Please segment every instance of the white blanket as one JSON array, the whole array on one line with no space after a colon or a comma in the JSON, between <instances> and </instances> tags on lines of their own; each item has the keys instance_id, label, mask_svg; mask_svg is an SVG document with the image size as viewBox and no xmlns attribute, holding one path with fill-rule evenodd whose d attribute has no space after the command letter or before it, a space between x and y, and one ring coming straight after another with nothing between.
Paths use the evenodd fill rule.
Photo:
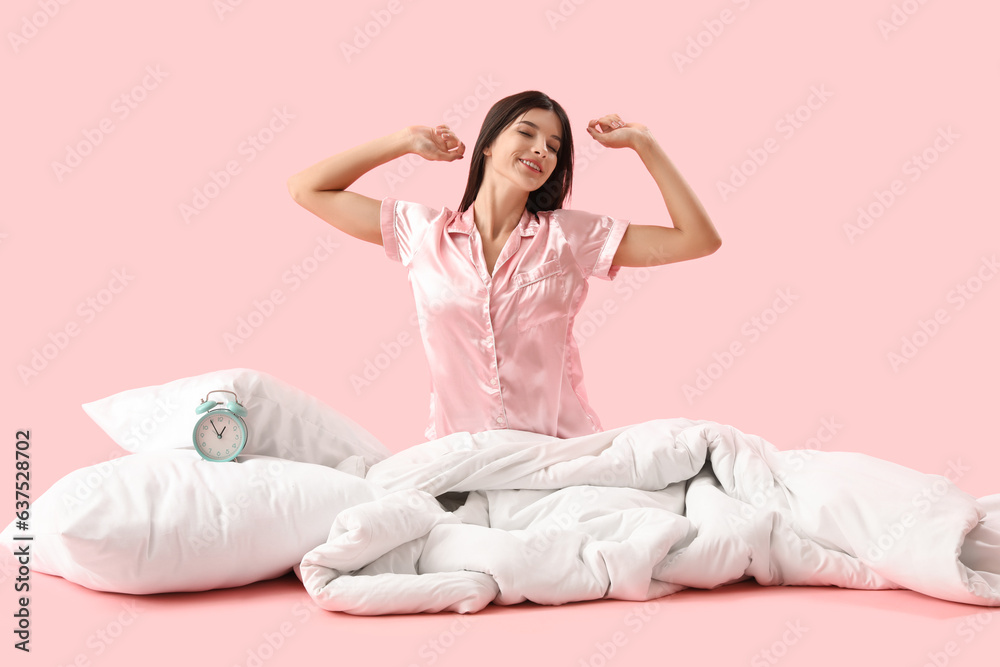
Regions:
<instances>
[{"instance_id":1,"label":"white blanket","mask_svg":"<svg viewBox=\"0 0 1000 667\"><path fill-rule=\"evenodd\" d=\"M923 473L861 453L779 449L763 439L715 422L677 418L654 420L569 439L508 430L453 434L406 449L372 466L365 478L392 492L379 499L346 509L335 518L327 542L310 551L294 569L314 601L324 609L366 615L447 611L473 613L492 603L506 606L527 600L548 605L603 598L645 601L691 587L708 589L753 578L762 585L829 585L859 589L910 589L942 599L1000 607L1000 494L977 499L957 488L946 476Z\"/></svg>"}]
</instances>

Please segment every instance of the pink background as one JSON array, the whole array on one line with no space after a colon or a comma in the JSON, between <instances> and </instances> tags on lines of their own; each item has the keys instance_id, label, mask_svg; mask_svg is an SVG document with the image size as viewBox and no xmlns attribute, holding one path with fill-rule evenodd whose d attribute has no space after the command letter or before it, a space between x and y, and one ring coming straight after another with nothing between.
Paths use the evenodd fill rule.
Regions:
<instances>
[{"instance_id":1,"label":"pink background","mask_svg":"<svg viewBox=\"0 0 1000 667\"><path fill-rule=\"evenodd\" d=\"M588 392L606 428L671 416L711 419L763 437L780 447L866 452L928 473L945 474L954 460L969 468L956 482L975 497L1000 492L1000 457L996 432L1000 279L982 266L1000 250L995 203L998 138L996 3L715 1L710 3L507 2L492 8L471 2L240 3L223 13L209 0L168 5L113 1L68 4L46 19L37 0L5 3L6 56L0 60L6 90L0 261L4 314L3 433L12 485L14 432L32 429L32 490L36 496L69 471L108 459L119 452L79 405L127 389L236 366L263 370L320 398L362 424L395 452L422 441L428 406L428 373L405 272L380 247L351 238L296 205L286 192L287 177L330 155L411 124L449 124L471 151L485 113L499 98L539 88L564 105L573 124L578 160L571 207L626 218L638 224L671 224L660 193L634 151L601 149L584 131L589 120L611 112L647 125L706 207L724 242L710 257L641 271L625 267L615 284L595 280L577 328L609 298L617 310L581 344ZM957 628L984 609L936 600L911 592L739 586L664 597L646 622L634 623L640 604L605 601L556 606L492 607L459 623L460 615L359 618L323 612L304 619L293 611L309 599L294 577L229 591L143 598L96 593L39 573L33 577L33 653L0 649L31 664L69 664L81 654L95 665L165 664L196 650L206 664L246 664L263 635L290 621L296 630L265 664L304 664L321 654L371 659L373 664L508 664L532 654L555 665L602 664L598 646L620 630L628 638L607 664L640 664L654 656L717 658L721 664L751 664L797 620L810 629L780 660L786 664L923 663L955 639L961 650L949 664L980 665L1000 647L995 622L964 641ZM373 198L393 197L457 209L470 163L420 163L389 162L349 188ZM941 308L947 320L907 363L894 370L887 358ZM852 244L843 229L898 178L900 195ZM745 351L693 402L682 391L736 341ZM223 337L276 289L283 301L233 350ZM144 612L100 655L87 638L112 622L129 601ZM777 150L726 199L717 186L771 138ZM232 160L240 171L188 222L180 211ZM412 342L358 392L351 380L405 331ZM780 289L799 298L753 340L743 327L766 313ZM36 375L20 377L34 355L74 324L75 332ZM102 138L69 174L57 175L54 165L91 137ZM0 607L15 606L10 560L5 560ZM367 27L375 36L348 58L341 49ZM679 69L674 56L701 39L701 53ZM925 152L934 162L913 181L909 161ZM320 238L340 244L324 261L312 261ZM960 307L949 295L961 284L978 291ZM791 137L777 123L798 111L801 122ZM118 270L132 277L118 293L106 292ZM941 153L935 137L948 127L957 138ZM240 148L253 135L265 142L252 157ZM832 438L809 444L831 420L838 425ZM79 305L102 296L112 298L93 314ZM298 265L312 272L299 284L285 279ZM829 91L828 100L805 107L814 88ZM885 36L878 27L895 13L900 26ZM448 645L438 653L420 651L432 639ZM276 109L291 117L270 127ZM34 35L14 46L11 34Z\"/></svg>"}]
</instances>

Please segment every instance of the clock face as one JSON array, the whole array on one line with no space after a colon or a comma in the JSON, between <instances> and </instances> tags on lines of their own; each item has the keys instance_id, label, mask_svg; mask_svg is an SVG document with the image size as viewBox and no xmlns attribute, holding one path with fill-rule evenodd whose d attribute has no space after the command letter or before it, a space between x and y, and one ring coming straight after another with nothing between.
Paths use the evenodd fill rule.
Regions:
<instances>
[{"instance_id":1,"label":"clock face","mask_svg":"<svg viewBox=\"0 0 1000 667\"><path fill-rule=\"evenodd\" d=\"M213 460L224 461L230 460L238 454L246 442L246 429L241 420L227 412L216 412L205 413L196 424L194 435L194 441L195 445L205 457Z\"/></svg>"}]
</instances>

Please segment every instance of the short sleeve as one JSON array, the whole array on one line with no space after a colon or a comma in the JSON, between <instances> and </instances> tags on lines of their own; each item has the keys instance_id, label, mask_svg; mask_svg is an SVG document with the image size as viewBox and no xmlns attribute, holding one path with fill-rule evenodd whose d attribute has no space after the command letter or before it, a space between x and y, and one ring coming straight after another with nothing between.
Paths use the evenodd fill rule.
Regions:
<instances>
[{"instance_id":1,"label":"short sleeve","mask_svg":"<svg viewBox=\"0 0 1000 667\"><path fill-rule=\"evenodd\" d=\"M391 260L400 262L405 266L409 265L415 253L435 219L440 218L440 212L418 203L400 200L392 197L384 197L380 207L380 228L385 254Z\"/></svg>"},{"instance_id":2,"label":"short sleeve","mask_svg":"<svg viewBox=\"0 0 1000 667\"><path fill-rule=\"evenodd\" d=\"M560 209L553 216L569 245L577 262L585 276L613 281L621 267L611 264L630 221L618 218L576 210Z\"/></svg>"}]
</instances>

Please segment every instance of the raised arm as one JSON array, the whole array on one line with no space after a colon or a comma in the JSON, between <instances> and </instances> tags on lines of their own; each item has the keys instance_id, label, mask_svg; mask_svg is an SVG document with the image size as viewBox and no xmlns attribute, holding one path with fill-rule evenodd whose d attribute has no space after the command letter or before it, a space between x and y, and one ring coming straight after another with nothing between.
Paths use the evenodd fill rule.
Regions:
<instances>
[{"instance_id":1,"label":"raised arm","mask_svg":"<svg viewBox=\"0 0 1000 667\"><path fill-rule=\"evenodd\" d=\"M721 238L698 198L645 125L638 123L625 123L614 113L591 121L588 130L593 138L606 146L614 148L629 147L635 150L649 171L661 192L673 227L629 224L612 261L612 265L635 267L659 265L698 258L714 253L721 245Z\"/></svg>"},{"instance_id":2,"label":"raised arm","mask_svg":"<svg viewBox=\"0 0 1000 667\"><path fill-rule=\"evenodd\" d=\"M451 161L463 158L465 146L450 130L446 124L435 127L413 125L339 153L291 176L287 183L290 195L300 205L342 231L358 239L382 245L379 214L381 201L345 190L359 177L378 166L409 153L415 153L429 160Z\"/></svg>"},{"instance_id":3,"label":"raised arm","mask_svg":"<svg viewBox=\"0 0 1000 667\"><path fill-rule=\"evenodd\" d=\"M413 141L412 127L407 127L390 134L367 142L334 155L291 176L287 182L288 190L293 199L304 208L349 235L364 241L382 245L382 238L379 223L380 200L345 190L365 173L385 163L411 152Z\"/></svg>"}]
</instances>

